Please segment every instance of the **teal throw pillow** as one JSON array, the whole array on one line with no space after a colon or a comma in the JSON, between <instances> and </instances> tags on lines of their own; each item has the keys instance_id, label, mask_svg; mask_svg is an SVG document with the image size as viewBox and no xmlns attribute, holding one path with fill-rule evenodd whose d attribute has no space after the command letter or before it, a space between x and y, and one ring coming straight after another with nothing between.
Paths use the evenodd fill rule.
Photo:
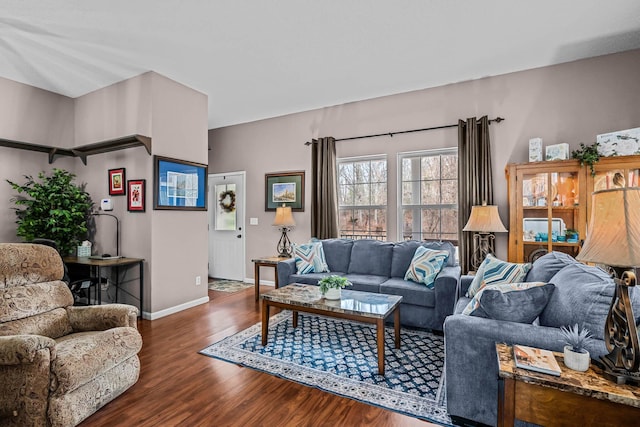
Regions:
<instances>
[{"instance_id":1,"label":"teal throw pillow","mask_svg":"<svg viewBox=\"0 0 640 427\"><path fill-rule=\"evenodd\" d=\"M295 259L297 274L306 274L311 273L330 272L326 262L322 242L311 242L307 244L293 244L293 252Z\"/></svg>"},{"instance_id":2,"label":"teal throw pillow","mask_svg":"<svg viewBox=\"0 0 640 427\"><path fill-rule=\"evenodd\" d=\"M471 298L475 296L479 290L488 285L496 284L513 283L522 282L527 274L531 267L530 263L521 264L517 263L511 263L497 259L489 253L478 270L469 288L466 296Z\"/></svg>"},{"instance_id":3,"label":"teal throw pillow","mask_svg":"<svg viewBox=\"0 0 640 427\"><path fill-rule=\"evenodd\" d=\"M449 255L449 251L433 250L421 246L417 247L409 267L404 276L404 280L410 280L415 282L424 284L429 288L433 288L435 278L441 270Z\"/></svg>"},{"instance_id":4,"label":"teal throw pillow","mask_svg":"<svg viewBox=\"0 0 640 427\"><path fill-rule=\"evenodd\" d=\"M485 286L476 294L463 310L462 314L492 319L522 323L532 323L542 312L548 303L555 288L554 284L549 284L542 282L526 282L524 283L510 283Z\"/></svg>"}]
</instances>

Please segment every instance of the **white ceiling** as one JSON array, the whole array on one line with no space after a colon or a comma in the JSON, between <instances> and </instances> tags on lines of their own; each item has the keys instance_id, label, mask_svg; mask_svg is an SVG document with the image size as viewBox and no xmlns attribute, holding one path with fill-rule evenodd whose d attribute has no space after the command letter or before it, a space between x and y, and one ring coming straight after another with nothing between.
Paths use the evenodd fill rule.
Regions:
<instances>
[{"instance_id":1,"label":"white ceiling","mask_svg":"<svg viewBox=\"0 0 640 427\"><path fill-rule=\"evenodd\" d=\"M209 95L209 128L213 128L339 104L543 66L640 47L640 0L539 0L533 1L495 0L234 0L2 0L0 7L0 76L74 97L151 70Z\"/></svg>"}]
</instances>

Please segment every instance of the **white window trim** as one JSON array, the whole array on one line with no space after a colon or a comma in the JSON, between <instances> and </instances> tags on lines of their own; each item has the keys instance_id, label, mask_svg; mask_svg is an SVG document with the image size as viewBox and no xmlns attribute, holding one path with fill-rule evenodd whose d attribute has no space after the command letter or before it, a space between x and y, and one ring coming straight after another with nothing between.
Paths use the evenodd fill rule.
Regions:
<instances>
[{"instance_id":1,"label":"white window trim","mask_svg":"<svg viewBox=\"0 0 640 427\"><path fill-rule=\"evenodd\" d=\"M397 153L396 180L396 218L397 222L396 227L396 240L400 241L404 240L403 235L403 218L402 211L403 207L402 202L402 162L403 158L429 155L458 154L458 149L457 148L447 148L401 152Z\"/></svg>"},{"instance_id":2,"label":"white window trim","mask_svg":"<svg viewBox=\"0 0 640 427\"><path fill-rule=\"evenodd\" d=\"M387 220L386 240L390 242L389 229L389 225L388 221L389 215L389 209L390 207L388 194L389 190L389 173L388 175L389 167L388 168L389 162L387 154L376 154L372 155L368 155L347 157L337 158L336 162L337 178L337 186L340 187L339 176L339 167L341 163L349 163L363 161L370 161L383 160L386 162L387 176L386 185L387 183L387 201L386 205L365 205L371 208L384 209ZM340 207L338 203L338 211L340 211ZM340 228L338 231L340 232ZM339 229L339 223L338 226Z\"/></svg>"}]
</instances>

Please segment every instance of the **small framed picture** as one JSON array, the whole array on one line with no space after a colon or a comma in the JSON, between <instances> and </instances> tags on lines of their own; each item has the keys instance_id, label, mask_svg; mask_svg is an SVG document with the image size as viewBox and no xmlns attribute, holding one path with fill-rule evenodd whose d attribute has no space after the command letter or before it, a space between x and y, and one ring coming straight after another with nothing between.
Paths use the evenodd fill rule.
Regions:
<instances>
[{"instance_id":1,"label":"small framed picture","mask_svg":"<svg viewBox=\"0 0 640 427\"><path fill-rule=\"evenodd\" d=\"M125 178L125 168L118 168L116 169L108 169L108 175L109 195L126 195Z\"/></svg>"},{"instance_id":2,"label":"small framed picture","mask_svg":"<svg viewBox=\"0 0 640 427\"><path fill-rule=\"evenodd\" d=\"M128 193L127 206L127 210L131 212L145 212L146 196L146 179L140 179L138 180L131 180L127 181Z\"/></svg>"},{"instance_id":3,"label":"small framed picture","mask_svg":"<svg viewBox=\"0 0 640 427\"><path fill-rule=\"evenodd\" d=\"M569 143L559 143L561 144L549 145L546 148L546 160L565 160L569 159Z\"/></svg>"}]
</instances>

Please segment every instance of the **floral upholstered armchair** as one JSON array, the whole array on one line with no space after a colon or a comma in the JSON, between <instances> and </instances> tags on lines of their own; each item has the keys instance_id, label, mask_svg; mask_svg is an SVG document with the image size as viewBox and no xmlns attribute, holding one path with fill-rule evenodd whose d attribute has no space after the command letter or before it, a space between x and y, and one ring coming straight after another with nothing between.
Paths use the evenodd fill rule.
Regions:
<instances>
[{"instance_id":1,"label":"floral upholstered armchair","mask_svg":"<svg viewBox=\"0 0 640 427\"><path fill-rule=\"evenodd\" d=\"M138 354L142 345L142 339L137 329L137 309L133 306L118 304L82 307L73 306L73 297L66 283L60 280L63 276L63 263L56 250L48 246L22 243L0 243L0 425L19 426L75 426L137 382L140 370Z\"/></svg>"}]
</instances>

